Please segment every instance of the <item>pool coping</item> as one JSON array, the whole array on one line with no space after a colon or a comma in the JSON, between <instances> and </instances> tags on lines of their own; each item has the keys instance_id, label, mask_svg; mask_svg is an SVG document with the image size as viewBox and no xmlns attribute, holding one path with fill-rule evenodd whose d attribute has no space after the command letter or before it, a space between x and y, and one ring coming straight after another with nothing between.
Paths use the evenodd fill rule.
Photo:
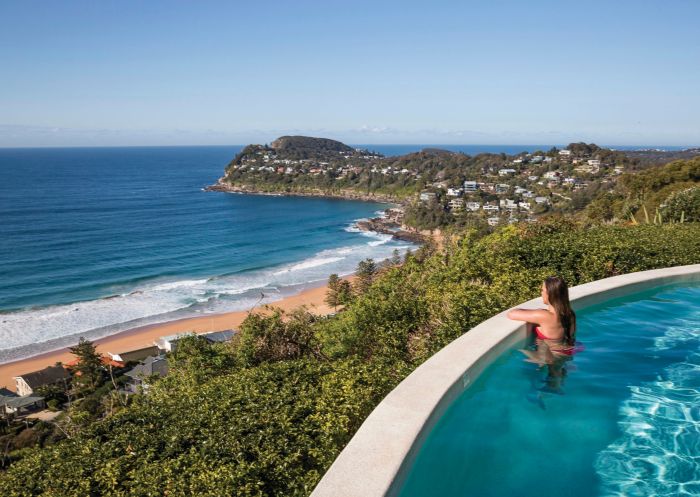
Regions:
<instances>
[{"instance_id":1,"label":"pool coping","mask_svg":"<svg viewBox=\"0 0 700 497\"><path fill-rule=\"evenodd\" d=\"M477 325L433 355L409 375L381 401L364 422L324 475L312 493L311 497L374 497L398 495L418 450L434 425L454 399L502 352L526 337L526 325L506 318L507 309ZM649 288L686 281L700 281L700 264L695 264L631 273L599 280L570 288L570 299L575 310ZM515 306L519 308L537 308L544 305L540 297Z\"/></svg>"}]
</instances>

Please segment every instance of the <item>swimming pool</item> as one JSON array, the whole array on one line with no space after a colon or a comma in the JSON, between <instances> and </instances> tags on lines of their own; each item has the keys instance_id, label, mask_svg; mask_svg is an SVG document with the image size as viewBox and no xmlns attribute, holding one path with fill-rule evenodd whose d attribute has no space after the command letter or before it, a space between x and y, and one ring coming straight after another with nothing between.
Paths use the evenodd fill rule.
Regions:
<instances>
[{"instance_id":1,"label":"swimming pool","mask_svg":"<svg viewBox=\"0 0 700 497\"><path fill-rule=\"evenodd\" d=\"M525 362L516 347L498 356L450 406L438 420L419 449L397 493L403 497L434 495L449 496L537 496L545 495L592 496L700 495L700 283L684 283L654 288L588 307L578 312L578 338L586 347L560 370Z\"/></svg>"}]
</instances>

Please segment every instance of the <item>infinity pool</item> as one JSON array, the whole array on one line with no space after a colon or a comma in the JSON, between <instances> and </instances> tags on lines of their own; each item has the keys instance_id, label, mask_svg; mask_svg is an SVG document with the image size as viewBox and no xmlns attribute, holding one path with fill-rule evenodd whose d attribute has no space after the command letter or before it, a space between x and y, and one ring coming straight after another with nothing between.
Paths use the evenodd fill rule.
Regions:
<instances>
[{"instance_id":1,"label":"infinity pool","mask_svg":"<svg viewBox=\"0 0 700 497\"><path fill-rule=\"evenodd\" d=\"M538 496L667 496L700 495L700 284L688 283L652 289L578 311L578 339L586 348L560 367L551 368L523 361L525 356L515 348L503 354L452 404L430 432L399 491L400 497L427 496L521 497Z\"/></svg>"}]
</instances>

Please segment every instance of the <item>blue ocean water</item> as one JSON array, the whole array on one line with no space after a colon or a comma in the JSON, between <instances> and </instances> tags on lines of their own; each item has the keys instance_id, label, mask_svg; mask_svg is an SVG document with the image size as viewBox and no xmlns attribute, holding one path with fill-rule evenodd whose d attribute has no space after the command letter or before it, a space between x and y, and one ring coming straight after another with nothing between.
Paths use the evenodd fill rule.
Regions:
<instances>
[{"instance_id":1,"label":"blue ocean water","mask_svg":"<svg viewBox=\"0 0 700 497\"><path fill-rule=\"evenodd\" d=\"M587 308L577 313L577 338L586 347L569 361L557 366L540 366L524 361L524 355L514 349L503 354L452 404L431 431L420 449L400 492L401 497L432 495L498 497L506 495L529 496L648 496L671 497L700 495L700 285L689 283L655 288Z\"/></svg>"},{"instance_id":2,"label":"blue ocean water","mask_svg":"<svg viewBox=\"0 0 700 497\"><path fill-rule=\"evenodd\" d=\"M524 152L532 153L538 151L542 151L546 152L555 146L560 149L566 148L567 144L552 144L544 145L540 144L514 145L502 144L504 145L483 145L425 144L383 144L379 145L376 144L372 145L353 145L353 147L365 149L382 154L386 156L397 156L417 152L426 148L433 148L447 150L454 152L461 152L471 156L483 153L489 153L514 155ZM608 148L619 150L657 149L661 150L674 151L683 150L690 147L682 146L631 146L601 145Z\"/></svg>"},{"instance_id":3,"label":"blue ocean water","mask_svg":"<svg viewBox=\"0 0 700 497\"><path fill-rule=\"evenodd\" d=\"M361 233L351 227L354 220L374 216L385 204L327 199L203 192L202 188L215 182L240 147L176 147L7 149L0 151L0 363L64 346L80 336L95 338L139 325L197 314L243 309L257 302L262 291L266 302L325 281L330 273L349 274L363 258L387 259L395 248L403 252L411 245L390 240L386 235Z\"/></svg>"}]
</instances>

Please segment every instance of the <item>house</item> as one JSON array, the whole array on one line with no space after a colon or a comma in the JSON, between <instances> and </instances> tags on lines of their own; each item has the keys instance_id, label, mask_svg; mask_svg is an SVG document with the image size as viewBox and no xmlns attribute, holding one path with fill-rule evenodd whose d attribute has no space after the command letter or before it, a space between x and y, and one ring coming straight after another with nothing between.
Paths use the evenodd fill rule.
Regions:
<instances>
[{"instance_id":1,"label":"house","mask_svg":"<svg viewBox=\"0 0 700 497\"><path fill-rule=\"evenodd\" d=\"M26 412L31 412L43 408L44 404L44 400L43 397L29 395L27 396L20 396L4 388L0 388L0 418L18 414L22 414Z\"/></svg>"},{"instance_id":2,"label":"house","mask_svg":"<svg viewBox=\"0 0 700 497\"><path fill-rule=\"evenodd\" d=\"M154 341L154 345L161 351L168 352L172 352L176 349L177 343L180 339L188 335L192 335L194 333L187 333L185 334L180 334L172 335L161 337Z\"/></svg>"},{"instance_id":3,"label":"house","mask_svg":"<svg viewBox=\"0 0 700 497\"><path fill-rule=\"evenodd\" d=\"M420 195L420 200L424 202L428 202L436 200L437 196L436 193L430 192L421 192Z\"/></svg>"},{"instance_id":4,"label":"house","mask_svg":"<svg viewBox=\"0 0 700 497\"><path fill-rule=\"evenodd\" d=\"M499 202L500 207L504 208L507 210L514 211L512 210L517 210L517 204L514 200L510 199L501 199Z\"/></svg>"},{"instance_id":5,"label":"house","mask_svg":"<svg viewBox=\"0 0 700 497\"><path fill-rule=\"evenodd\" d=\"M454 198L449 201L449 207L453 210L463 210L464 206L464 200L460 198Z\"/></svg>"},{"instance_id":6,"label":"house","mask_svg":"<svg viewBox=\"0 0 700 497\"><path fill-rule=\"evenodd\" d=\"M498 184L496 185L495 186L495 193L504 193L508 191L510 187L506 184Z\"/></svg>"},{"instance_id":7,"label":"house","mask_svg":"<svg viewBox=\"0 0 700 497\"><path fill-rule=\"evenodd\" d=\"M160 350L156 345L148 347L120 353L114 353L108 352L108 354L111 358L114 361L125 364L131 362L138 362L150 356L159 355Z\"/></svg>"},{"instance_id":8,"label":"house","mask_svg":"<svg viewBox=\"0 0 700 497\"><path fill-rule=\"evenodd\" d=\"M221 331L217 331L205 333L198 335L206 339L210 343L222 343L229 342L233 337L235 330L225 330Z\"/></svg>"},{"instance_id":9,"label":"house","mask_svg":"<svg viewBox=\"0 0 700 497\"><path fill-rule=\"evenodd\" d=\"M535 197L535 202L538 204L547 204L549 203L549 199L546 197Z\"/></svg>"},{"instance_id":10,"label":"house","mask_svg":"<svg viewBox=\"0 0 700 497\"><path fill-rule=\"evenodd\" d=\"M491 226L495 226L499 224L500 220L500 218L498 217L490 217L487 219L487 223Z\"/></svg>"},{"instance_id":11,"label":"house","mask_svg":"<svg viewBox=\"0 0 700 497\"><path fill-rule=\"evenodd\" d=\"M141 390L147 390L148 386L148 378L155 375L161 377L167 376L169 369L167 359L163 356L149 356L138 365L124 374L132 379L127 386L128 390L136 394Z\"/></svg>"},{"instance_id":12,"label":"house","mask_svg":"<svg viewBox=\"0 0 700 497\"><path fill-rule=\"evenodd\" d=\"M447 195L448 196L454 197L458 197L462 195L463 192L462 189L458 188L448 188Z\"/></svg>"},{"instance_id":13,"label":"house","mask_svg":"<svg viewBox=\"0 0 700 497\"><path fill-rule=\"evenodd\" d=\"M483 210L487 212L497 212L500 210L498 205L489 204L485 204L483 207Z\"/></svg>"},{"instance_id":14,"label":"house","mask_svg":"<svg viewBox=\"0 0 700 497\"><path fill-rule=\"evenodd\" d=\"M508 176L512 175L516 173L516 171L515 169L505 168L504 169L500 169L498 172L499 176Z\"/></svg>"},{"instance_id":15,"label":"house","mask_svg":"<svg viewBox=\"0 0 700 497\"><path fill-rule=\"evenodd\" d=\"M476 181L464 181L464 191L469 193L470 192L474 192L478 191L479 187L479 186Z\"/></svg>"},{"instance_id":16,"label":"house","mask_svg":"<svg viewBox=\"0 0 700 497\"><path fill-rule=\"evenodd\" d=\"M465 205L465 207L471 211L477 211L481 209L481 204L478 202L467 202Z\"/></svg>"},{"instance_id":17,"label":"house","mask_svg":"<svg viewBox=\"0 0 700 497\"><path fill-rule=\"evenodd\" d=\"M558 180L560 176L561 173L558 171L547 171L543 176L543 178L550 180Z\"/></svg>"},{"instance_id":18,"label":"house","mask_svg":"<svg viewBox=\"0 0 700 497\"><path fill-rule=\"evenodd\" d=\"M600 167L601 165L601 161L596 159L591 159L587 161L589 166Z\"/></svg>"},{"instance_id":19,"label":"house","mask_svg":"<svg viewBox=\"0 0 700 497\"><path fill-rule=\"evenodd\" d=\"M71 375L65 370L63 366L50 366L41 370L14 377L16 384L16 391L21 396L29 396L38 388L58 384L65 385Z\"/></svg>"},{"instance_id":20,"label":"house","mask_svg":"<svg viewBox=\"0 0 700 497\"><path fill-rule=\"evenodd\" d=\"M572 153L570 150L566 149L558 151L558 154L563 157L570 157Z\"/></svg>"},{"instance_id":21,"label":"house","mask_svg":"<svg viewBox=\"0 0 700 497\"><path fill-rule=\"evenodd\" d=\"M523 210L529 211L530 209L530 204L527 202L519 202L518 205L519 208Z\"/></svg>"}]
</instances>

